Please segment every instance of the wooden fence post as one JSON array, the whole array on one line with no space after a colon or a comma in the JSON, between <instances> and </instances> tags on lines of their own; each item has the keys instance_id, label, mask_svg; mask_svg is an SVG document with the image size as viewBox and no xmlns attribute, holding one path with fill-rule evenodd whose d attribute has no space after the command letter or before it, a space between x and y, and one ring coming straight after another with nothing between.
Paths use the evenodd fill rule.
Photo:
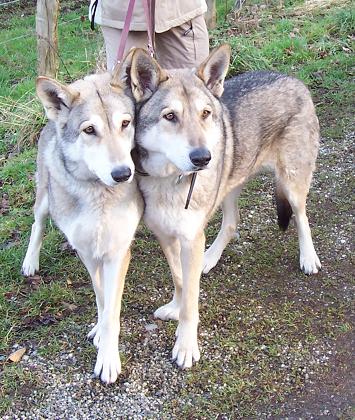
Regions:
<instances>
[{"instance_id":1,"label":"wooden fence post","mask_svg":"<svg viewBox=\"0 0 355 420\"><path fill-rule=\"evenodd\" d=\"M208 29L214 29L216 26L216 1L214 0L207 0L207 11L205 15L205 18Z\"/></svg>"},{"instance_id":2,"label":"wooden fence post","mask_svg":"<svg viewBox=\"0 0 355 420\"><path fill-rule=\"evenodd\" d=\"M52 77L56 77L58 69L58 46L57 25L59 9L59 0L37 0L36 28L37 38L38 64L38 74Z\"/></svg>"}]
</instances>

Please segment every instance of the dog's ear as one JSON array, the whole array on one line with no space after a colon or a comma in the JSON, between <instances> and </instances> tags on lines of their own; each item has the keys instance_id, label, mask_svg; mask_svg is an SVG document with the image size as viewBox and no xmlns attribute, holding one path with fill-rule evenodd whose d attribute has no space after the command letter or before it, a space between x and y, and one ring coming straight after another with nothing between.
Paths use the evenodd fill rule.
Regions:
<instances>
[{"instance_id":1,"label":"dog's ear","mask_svg":"<svg viewBox=\"0 0 355 420\"><path fill-rule=\"evenodd\" d=\"M79 95L79 93L73 91L67 86L56 81L56 80L43 76L39 76L36 81L36 88L37 94L43 105L45 109L47 116L50 120L57 120L60 113L69 111L70 108L73 102Z\"/></svg>"},{"instance_id":2,"label":"dog's ear","mask_svg":"<svg viewBox=\"0 0 355 420\"><path fill-rule=\"evenodd\" d=\"M220 97L222 94L224 89L223 85L229 66L231 51L229 44L225 44L213 50L207 59L202 63L197 71L198 77L203 80L203 81L207 87L215 96Z\"/></svg>"},{"instance_id":3,"label":"dog's ear","mask_svg":"<svg viewBox=\"0 0 355 420\"><path fill-rule=\"evenodd\" d=\"M122 88L131 87L131 73L132 59L134 52L137 48L131 48L127 55L125 57L120 63L116 64L112 72L112 76L111 85L114 88Z\"/></svg>"},{"instance_id":4,"label":"dog's ear","mask_svg":"<svg viewBox=\"0 0 355 420\"><path fill-rule=\"evenodd\" d=\"M138 48L133 52L131 71L131 82L132 92L137 102L140 102L148 99L156 90L161 82L168 79L166 72L160 67L156 60L151 57L146 50Z\"/></svg>"}]
</instances>

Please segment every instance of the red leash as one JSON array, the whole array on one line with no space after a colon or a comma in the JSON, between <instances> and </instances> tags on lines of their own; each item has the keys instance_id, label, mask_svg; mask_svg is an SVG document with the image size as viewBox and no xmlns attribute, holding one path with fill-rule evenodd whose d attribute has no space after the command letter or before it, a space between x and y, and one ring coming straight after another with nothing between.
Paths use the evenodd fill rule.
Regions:
<instances>
[{"instance_id":1,"label":"red leash","mask_svg":"<svg viewBox=\"0 0 355 420\"><path fill-rule=\"evenodd\" d=\"M155 53L154 48L154 36L155 30L154 26L155 0L142 0L147 25L148 43L148 50L152 57L153 57ZM119 46L117 54L117 62L120 62L122 60L128 36L131 21L135 4L135 0L130 0L129 3L125 20L124 25L122 32Z\"/></svg>"},{"instance_id":2,"label":"red leash","mask_svg":"<svg viewBox=\"0 0 355 420\"><path fill-rule=\"evenodd\" d=\"M142 0L147 25L148 43L148 51L153 58L155 54L154 42L155 28L155 0ZM130 0L129 3L125 20L124 25L122 32L119 46L117 56L117 61L118 63L122 60L127 39L132 18L135 2L135 0ZM197 174L197 172L193 172L192 174L190 186L184 209L188 209L190 202Z\"/></svg>"},{"instance_id":3,"label":"red leash","mask_svg":"<svg viewBox=\"0 0 355 420\"><path fill-rule=\"evenodd\" d=\"M155 54L154 44L155 28L155 0L142 0L143 2L143 6L147 25L148 41L148 51L153 58Z\"/></svg>"}]
</instances>

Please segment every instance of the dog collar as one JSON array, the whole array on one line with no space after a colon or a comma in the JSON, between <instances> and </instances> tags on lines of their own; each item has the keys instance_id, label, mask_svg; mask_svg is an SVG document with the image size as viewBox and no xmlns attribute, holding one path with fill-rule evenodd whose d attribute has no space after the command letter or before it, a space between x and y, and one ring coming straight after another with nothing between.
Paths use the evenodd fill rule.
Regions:
<instances>
[{"instance_id":1,"label":"dog collar","mask_svg":"<svg viewBox=\"0 0 355 420\"><path fill-rule=\"evenodd\" d=\"M184 176L184 174L180 174L177 178L176 180L176 184L180 184L181 183Z\"/></svg>"}]
</instances>

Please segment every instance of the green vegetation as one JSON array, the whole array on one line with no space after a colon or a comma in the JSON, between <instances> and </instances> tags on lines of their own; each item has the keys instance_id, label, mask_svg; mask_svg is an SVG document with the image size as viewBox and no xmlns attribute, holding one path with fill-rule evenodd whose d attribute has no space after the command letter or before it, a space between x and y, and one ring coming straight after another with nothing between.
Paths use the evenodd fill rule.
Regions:
<instances>
[{"instance_id":1,"label":"green vegetation","mask_svg":"<svg viewBox=\"0 0 355 420\"><path fill-rule=\"evenodd\" d=\"M232 47L234 57L231 67L231 73L236 74L250 70L269 69L287 73L303 80L312 90L319 104L319 114L324 115L339 115L348 122L353 104L354 90L354 84L350 83L353 64L353 34L355 27L355 9L350 7L350 1L336 1L320 3L321 7L307 9L311 6L301 1L288 1L289 7L280 9L267 7L261 2L247 2L239 14L215 31L211 42L213 46L227 41ZM339 135L344 134L341 130Z\"/></svg>"},{"instance_id":2,"label":"green vegetation","mask_svg":"<svg viewBox=\"0 0 355 420\"><path fill-rule=\"evenodd\" d=\"M351 207L349 193L350 172L346 166L339 172L333 170L348 162L348 145L343 138L349 133L354 93L351 71L353 47L354 12L349 1L306 2L286 0L281 8L279 2L248 1L237 14L224 15L234 2L220 0L218 4L218 28L212 33L211 46L229 41L233 49L232 74L259 69L271 69L297 76L311 88L317 107L327 152L320 157L314 192L310 195L309 210L316 244L324 266L323 273L309 279L299 272L296 230L292 227L286 236L277 231L271 180L265 177L253 180L241 198L242 222L240 227L241 241L230 244L217 268L202 279L201 326L202 361L190 371L181 373L180 397L192 403L183 406L173 399L163 408L167 413L188 418L215 417L224 413L237 417L254 416L259 408L276 415L276 408L289 394L303 391L310 373L325 374L330 367L315 361L314 346L322 352L352 329L349 317L350 303L344 296L343 287L350 284L349 252L336 244L339 235L349 240L351 232L346 216ZM44 357L54 356L70 347L70 336L77 335L82 342L79 357L83 369L91 370L95 351L85 339L87 325L94 321L95 311L94 297L87 273L56 228L48 222L40 259L40 275L25 279L19 273L31 229L37 133L45 120L39 102L35 99L36 51L33 16L15 17L9 17L0 35L0 216L0 361L1 367L0 412L5 412L14 398L25 401L30 388L42 387L33 373L5 360L16 344L37 350ZM170 297L170 277L167 265L151 234L141 226L132 252L134 256L127 280L123 309L124 325L137 323L140 315L148 316ZM94 70L102 45L100 33L90 31L88 21L79 17L87 14L84 8L63 13L60 18L59 35L61 63L58 79L69 81ZM132 364L139 368L141 362L133 356L141 344L138 332L129 334L123 326L122 341L128 348L122 355L124 371ZM175 322L161 324L164 351L171 348L174 338ZM219 230L220 217L216 216L206 231L209 243Z\"/></svg>"}]
</instances>

